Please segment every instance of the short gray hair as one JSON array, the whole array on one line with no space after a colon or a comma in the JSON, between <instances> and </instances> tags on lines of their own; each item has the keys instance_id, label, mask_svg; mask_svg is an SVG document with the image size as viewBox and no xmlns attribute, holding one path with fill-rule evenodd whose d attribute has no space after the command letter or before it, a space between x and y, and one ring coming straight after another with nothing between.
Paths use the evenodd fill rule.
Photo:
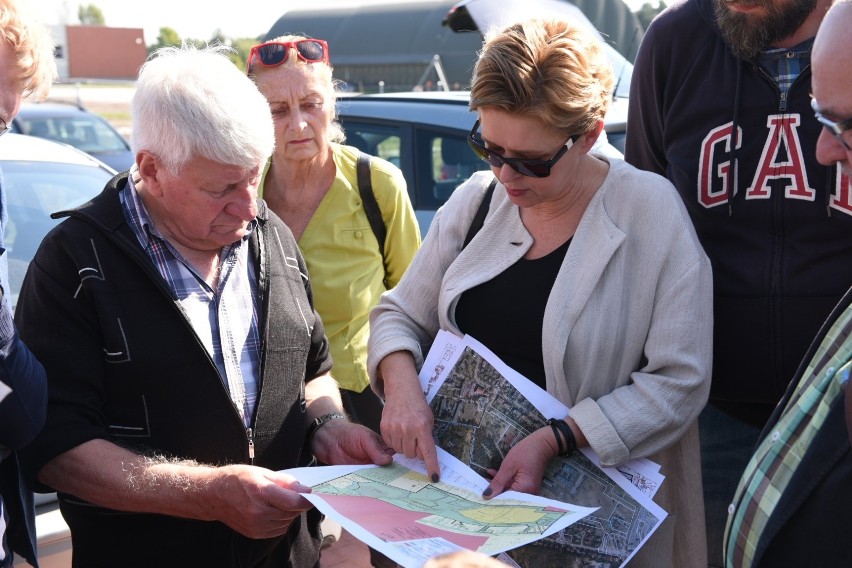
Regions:
<instances>
[{"instance_id":1,"label":"short gray hair","mask_svg":"<svg viewBox=\"0 0 852 568\"><path fill-rule=\"evenodd\" d=\"M131 143L135 154L144 149L156 156L173 175L177 175L185 164L194 157L202 157L218 163L252 168L267 160L274 148L274 128L268 103L252 81L239 71L226 55L231 49L225 46L209 46L204 49L184 44L181 48L169 47L157 50L140 69L132 104L133 124Z\"/></svg>"}]
</instances>

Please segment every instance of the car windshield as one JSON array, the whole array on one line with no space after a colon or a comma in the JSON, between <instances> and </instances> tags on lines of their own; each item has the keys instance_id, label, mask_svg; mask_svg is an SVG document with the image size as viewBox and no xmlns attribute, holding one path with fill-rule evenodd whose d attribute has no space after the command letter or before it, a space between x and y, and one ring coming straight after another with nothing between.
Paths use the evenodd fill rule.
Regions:
<instances>
[{"instance_id":1,"label":"car windshield","mask_svg":"<svg viewBox=\"0 0 852 568\"><path fill-rule=\"evenodd\" d=\"M99 193L112 176L107 170L99 167L37 161L1 161L0 165L3 173L9 218L5 233L5 246L8 257L11 302L14 307L27 268L43 238L60 220L51 219L49 214L80 205Z\"/></svg>"},{"instance_id":2,"label":"car windshield","mask_svg":"<svg viewBox=\"0 0 852 568\"><path fill-rule=\"evenodd\" d=\"M30 135L62 142L73 146L87 153L98 152L127 151L128 147L126 141L106 123L95 117L82 114L77 116L39 117L27 117L19 116L23 133Z\"/></svg>"}]
</instances>

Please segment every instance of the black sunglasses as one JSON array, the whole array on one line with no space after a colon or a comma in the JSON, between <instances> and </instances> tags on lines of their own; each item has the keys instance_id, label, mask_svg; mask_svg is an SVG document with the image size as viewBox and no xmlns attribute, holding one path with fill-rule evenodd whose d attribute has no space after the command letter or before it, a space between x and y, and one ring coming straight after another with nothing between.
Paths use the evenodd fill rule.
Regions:
<instances>
[{"instance_id":1,"label":"black sunglasses","mask_svg":"<svg viewBox=\"0 0 852 568\"><path fill-rule=\"evenodd\" d=\"M288 59L290 48L294 48L299 58L308 63L329 62L328 46L326 41L317 39L304 39L288 42L269 42L255 46L251 48L246 68L250 71L255 58L259 60L262 65L270 67L282 65Z\"/></svg>"},{"instance_id":2,"label":"black sunglasses","mask_svg":"<svg viewBox=\"0 0 852 568\"><path fill-rule=\"evenodd\" d=\"M846 133L852 130L852 117L838 121L834 121L823 115L815 98L811 97L811 106L817 120L834 135L839 142L844 146L847 151L852 151L852 148L846 139Z\"/></svg>"},{"instance_id":3,"label":"black sunglasses","mask_svg":"<svg viewBox=\"0 0 852 568\"><path fill-rule=\"evenodd\" d=\"M0 127L0 136L1 136L10 131L11 127L6 123L5 119L1 118L0 119L0 123L2 123L2 127Z\"/></svg>"},{"instance_id":4,"label":"black sunglasses","mask_svg":"<svg viewBox=\"0 0 852 568\"><path fill-rule=\"evenodd\" d=\"M523 175L536 178L545 178L549 176L552 168L565 153L570 149L577 137L576 135L569 138L552 159L548 160L534 160L519 158L507 158L485 147L477 133L480 123L478 119L474 124L467 138L468 144L477 156L493 167L501 168L505 163L517 172Z\"/></svg>"}]
</instances>

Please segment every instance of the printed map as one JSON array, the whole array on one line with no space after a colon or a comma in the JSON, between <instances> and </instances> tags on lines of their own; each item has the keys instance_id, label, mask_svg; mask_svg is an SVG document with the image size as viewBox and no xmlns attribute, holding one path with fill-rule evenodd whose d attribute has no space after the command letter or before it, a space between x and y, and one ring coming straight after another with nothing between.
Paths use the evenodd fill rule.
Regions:
<instances>
[{"instance_id":1,"label":"printed map","mask_svg":"<svg viewBox=\"0 0 852 568\"><path fill-rule=\"evenodd\" d=\"M540 496L600 509L556 534L505 553L519 566L533 568L576 566L599 568L615 568L623 564L659 523L659 518L643 506L581 452L575 452L571 457L553 459L545 473ZM435 436L437 445L469 466L480 475L487 476L486 469L496 469L512 446L530 433L546 424L546 419L529 400L498 372L490 363L469 347L465 347L454 366L436 392L430 404L435 417ZM431 388L435 381L430 381L426 388Z\"/></svg>"},{"instance_id":2,"label":"printed map","mask_svg":"<svg viewBox=\"0 0 852 568\"><path fill-rule=\"evenodd\" d=\"M510 499L485 501L477 493L445 483L431 483L426 476L395 463L389 466L365 468L329 480L313 486L313 493L318 494L341 515L357 519L360 525L386 542L418 541L442 538L458 546L492 555L542 536L551 527L564 519L572 511Z\"/></svg>"}]
</instances>

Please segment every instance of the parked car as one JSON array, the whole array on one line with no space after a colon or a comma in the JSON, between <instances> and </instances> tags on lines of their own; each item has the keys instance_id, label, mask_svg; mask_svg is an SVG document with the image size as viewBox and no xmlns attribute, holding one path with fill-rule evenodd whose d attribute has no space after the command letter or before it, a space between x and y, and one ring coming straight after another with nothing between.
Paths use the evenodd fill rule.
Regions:
<instances>
[{"instance_id":1,"label":"parked car","mask_svg":"<svg viewBox=\"0 0 852 568\"><path fill-rule=\"evenodd\" d=\"M12 132L49 139L69 144L99 159L117 171L124 171L134 163L134 157L128 142L109 122L98 115L76 106L68 104L38 103L26 103L21 105L18 116L11 123Z\"/></svg>"},{"instance_id":2,"label":"parked car","mask_svg":"<svg viewBox=\"0 0 852 568\"><path fill-rule=\"evenodd\" d=\"M3 187L7 199L8 221L5 237L5 245L9 268L9 297L14 309L26 270L44 236L60 221L51 219L50 213L82 204L101 192L107 182L116 172L87 154L67 145L11 133L0 137L0 165L4 180ZM71 547L70 532L59 511L55 494L36 494L38 546L41 568L64 568L71 565Z\"/></svg>"},{"instance_id":3,"label":"parked car","mask_svg":"<svg viewBox=\"0 0 852 568\"><path fill-rule=\"evenodd\" d=\"M339 94L337 112L347 136L346 143L370 154L379 156L400 167L407 182L409 194L420 226L421 234L425 235L436 210L444 203L455 188L477 171L489 169L489 165L476 156L467 144L467 137L478 115L468 109L469 91L428 91L385 94L357 95ZM610 146L608 152L623 153L627 114L627 97L615 97L605 120L605 132Z\"/></svg>"}]
</instances>

